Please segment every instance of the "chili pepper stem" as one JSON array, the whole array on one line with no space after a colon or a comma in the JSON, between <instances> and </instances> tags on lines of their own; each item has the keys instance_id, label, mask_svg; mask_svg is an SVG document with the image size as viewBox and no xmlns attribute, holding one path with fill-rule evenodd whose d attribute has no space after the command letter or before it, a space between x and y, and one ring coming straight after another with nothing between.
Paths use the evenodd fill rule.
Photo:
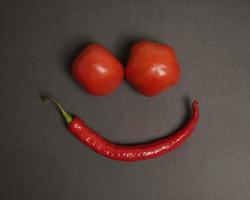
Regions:
<instances>
[{"instance_id":1,"label":"chili pepper stem","mask_svg":"<svg viewBox=\"0 0 250 200\"><path fill-rule=\"evenodd\" d=\"M55 99L48 96L43 96L41 97L43 102L46 103L47 100L48 102L48 100L52 102L59 110L67 123L68 124L70 124L72 122L73 118L69 113L67 113L60 103L56 100Z\"/></svg>"}]
</instances>

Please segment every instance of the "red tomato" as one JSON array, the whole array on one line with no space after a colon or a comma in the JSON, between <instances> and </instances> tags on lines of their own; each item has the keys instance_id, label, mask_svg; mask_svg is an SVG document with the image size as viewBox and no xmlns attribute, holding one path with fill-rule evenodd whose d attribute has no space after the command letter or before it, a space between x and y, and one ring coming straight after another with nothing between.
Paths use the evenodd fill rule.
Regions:
<instances>
[{"instance_id":1,"label":"red tomato","mask_svg":"<svg viewBox=\"0 0 250 200\"><path fill-rule=\"evenodd\" d=\"M126 75L126 79L139 91L143 94L147 96L152 96L156 95L174 85L178 82L180 75L180 70L179 66L174 50L170 46L158 43L147 41L142 41L135 44L132 48L128 63L125 71Z\"/></svg>"},{"instance_id":2,"label":"red tomato","mask_svg":"<svg viewBox=\"0 0 250 200\"><path fill-rule=\"evenodd\" d=\"M73 78L89 93L96 96L101 96L109 94L115 90L120 84L124 77L124 70L120 62L113 56L111 52L102 46L98 44L93 44L86 47L80 54L76 59L73 64L72 71Z\"/></svg>"}]
</instances>

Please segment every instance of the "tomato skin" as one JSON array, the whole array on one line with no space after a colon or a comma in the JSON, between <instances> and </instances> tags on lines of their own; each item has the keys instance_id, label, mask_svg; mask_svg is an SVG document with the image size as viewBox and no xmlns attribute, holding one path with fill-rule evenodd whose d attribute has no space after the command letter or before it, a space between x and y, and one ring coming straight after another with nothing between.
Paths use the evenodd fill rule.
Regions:
<instances>
[{"instance_id":1,"label":"tomato skin","mask_svg":"<svg viewBox=\"0 0 250 200\"><path fill-rule=\"evenodd\" d=\"M121 63L113 56L111 52L102 46L98 44L91 44L86 47L75 60L72 67L72 75L75 80L89 93L95 96L102 96L107 95L113 92L121 83L124 77L124 70Z\"/></svg>"},{"instance_id":2,"label":"tomato skin","mask_svg":"<svg viewBox=\"0 0 250 200\"><path fill-rule=\"evenodd\" d=\"M147 96L154 96L174 85L179 81L180 77L180 68L174 51L171 47L167 45L149 41L140 41L133 46L131 52L127 66L125 72L126 78L130 83L131 85L135 87L138 91Z\"/></svg>"}]
</instances>

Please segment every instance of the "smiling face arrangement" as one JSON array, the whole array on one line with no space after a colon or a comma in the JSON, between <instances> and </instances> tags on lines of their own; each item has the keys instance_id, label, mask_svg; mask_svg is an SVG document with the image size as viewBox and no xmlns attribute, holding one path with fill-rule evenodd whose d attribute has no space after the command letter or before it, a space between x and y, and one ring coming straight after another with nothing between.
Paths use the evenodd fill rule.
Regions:
<instances>
[{"instance_id":1,"label":"smiling face arrangement","mask_svg":"<svg viewBox=\"0 0 250 200\"><path fill-rule=\"evenodd\" d=\"M182 129L168 137L157 140L149 143L134 145L119 145L111 142L100 135L88 126L79 118L75 116L74 117L67 113L58 101L50 97L46 96L42 98L44 101L49 100L53 102L58 108L66 121L69 131L88 147L97 153L103 156L114 160L127 161L136 161L149 159L157 157L169 152L175 149L185 142L190 136L198 123L199 117L199 107L197 101L193 101L192 107L193 111L191 118ZM132 86L144 95L149 96L154 96L174 85L178 82L180 75L180 69L174 51L170 46L147 41L142 41L137 43L133 46L125 72L126 78ZM77 82L89 93L96 96L101 96L109 94L118 88L124 77L124 71L120 62L105 48L98 44L93 44L86 47L75 60L72 69L72 75Z\"/></svg>"}]
</instances>

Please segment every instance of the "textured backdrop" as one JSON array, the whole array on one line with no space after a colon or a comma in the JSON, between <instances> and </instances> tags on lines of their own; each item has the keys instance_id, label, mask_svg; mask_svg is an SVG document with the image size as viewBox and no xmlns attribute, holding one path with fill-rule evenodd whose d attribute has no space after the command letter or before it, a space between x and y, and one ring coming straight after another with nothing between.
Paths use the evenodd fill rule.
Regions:
<instances>
[{"instance_id":1,"label":"textured backdrop","mask_svg":"<svg viewBox=\"0 0 250 200\"><path fill-rule=\"evenodd\" d=\"M195 0L172 1L118 0L101 1L95 0L56 0L52 1L16 0L0 0L0 61L0 110L1 116L0 125L0 199L51 200L77 199L94 200L98 199L143 200L181 199L190 200L243 200L250 199L250 77L250 0L203 1ZM107 97L94 97L87 94L73 81L70 75L70 66L73 59L86 44L97 42L107 47L125 64L132 44L141 39L148 39L169 44L175 48L182 70L180 84L157 97L149 98L142 96L124 82L116 92ZM191 101L195 98L200 102L201 116L199 124L192 137L180 148L175 151L154 160L132 163L115 162L104 158L94 153L79 142L66 130L56 109L50 104L44 105L38 96L42 94L50 94L59 99L68 110L82 117L88 124L110 140L121 143L134 143L147 141L167 135L181 127L190 114Z\"/></svg>"}]
</instances>

